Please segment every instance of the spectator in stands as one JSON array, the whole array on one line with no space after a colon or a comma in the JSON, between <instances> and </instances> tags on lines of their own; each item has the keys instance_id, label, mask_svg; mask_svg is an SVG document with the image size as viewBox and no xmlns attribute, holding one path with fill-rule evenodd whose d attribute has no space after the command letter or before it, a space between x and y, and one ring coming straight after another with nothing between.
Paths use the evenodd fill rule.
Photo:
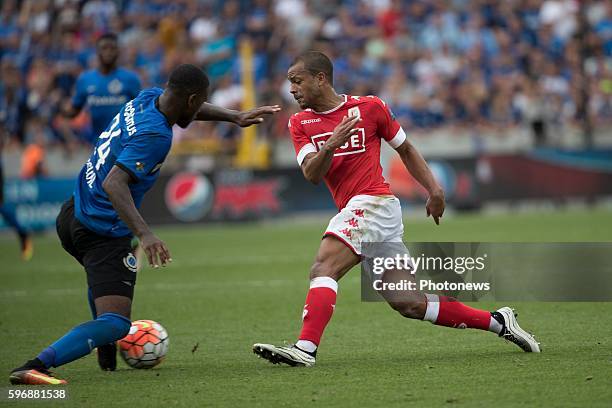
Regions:
<instances>
[{"instance_id":1,"label":"spectator in stands","mask_svg":"<svg viewBox=\"0 0 612 408\"><path fill-rule=\"evenodd\" d=\"M28 140L30 141L23 153L21 168L21 178L26 179L31 179L46 176L47 172L45 166L45 147L47 144L50 136L48 130L39 118L30 120L26 131Z\"/></svg>"},{"instance_id":2,"label":"spectator in stands","mask_svg":"<svg viewBox=\"0 0 612 408\"><path fill-rule=\"evenodd\" d=\"M412 130L437 128L446 126L507 128L525 124L528 107L536 103L547 103L547 115L534 115L560 125L575 124L577 108L587 86L593 123L610 122L612 53L612 4L606 0L592 0L580 3L574 0L457 1L391 0L87 0L4 0L0 10L0 59L7 72L0 79L0 110L3 125L14 142L24 144L24 130L31 117L43 118L44 127L53 134L48 143L63 139L65 133L53 119L55 100L74 86L75 79L95 61L95 50L91 45L100 34L110 28L117 30L123 57L122 65L139 73L144 86L164 85L168 68L177 61L194 61L205 67L211 78L223 78L223 89L233 89L240 84L240 40L251 39L255 55L254 66L259 104L286 93L284 72L294 56L304 49L318 48L334 56L338 87L348 92L369 92L385 95L402 124ZM288 112L295 108L294 101L282 99ZM282 129L286 123L277 123L269 129ZM539 123L540 119L529 119L528 123Z\"/></svg>"}]
</instances>

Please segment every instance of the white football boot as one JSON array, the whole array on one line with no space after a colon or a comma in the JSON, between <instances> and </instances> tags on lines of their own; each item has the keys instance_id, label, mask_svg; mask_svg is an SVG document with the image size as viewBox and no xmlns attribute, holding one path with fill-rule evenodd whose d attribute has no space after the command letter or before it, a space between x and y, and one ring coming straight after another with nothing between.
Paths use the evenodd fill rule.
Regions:
<instances>
[{"instance_id":1,"label":"white football boot","mask_svg":"<svg viewBox=\"0 0 612 408\"><path fill-rule=\"evenodd\" d=\"M533 335L523 330L519 325L516 318L517 314L514 313L513 309L507 307L503 307L494 312L492 317L497 319L503 326L502 330L499 334L500 337L517 345L526 352L540 353L540 347Z\"/></svg>"},{"instance_id":2,"label":"white football boot","mask_svg":"<svg viewBox=\"0 0 612 408\"><path fill-rule=\"evenodd\" d=\"M262 344L258 343L253 345L253 352L259 356L269 361L274 364L278 364L283 363L292 366L301 366L310 367L315 365L315 357L316 353L311 354L298 348L294 345L282 346L276 346L269 344Z\"/></svg>"}]
</instances>

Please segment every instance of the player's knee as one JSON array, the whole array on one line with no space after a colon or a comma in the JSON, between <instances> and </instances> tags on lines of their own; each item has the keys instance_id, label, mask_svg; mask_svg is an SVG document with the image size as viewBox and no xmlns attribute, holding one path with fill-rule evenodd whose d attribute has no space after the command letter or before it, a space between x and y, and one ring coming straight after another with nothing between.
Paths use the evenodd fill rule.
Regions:
<instances>
[{"instance_id":1,"label":"player's knee","mask_svg":"<svg viewBox=\"0 0 612 408\"><path fill-rule=\"evenodd\" d=\"M422 319L425 313L426 306L425 301L411 300L407 301L389 302L389 304L392 308L403 316L407 318L414 319Z\"/></svg>"},{"instance_id":2,"label":"player's knee","mask_svg":"<svg viewBox=\"0 0 612 408\"><path fill-rule=\"evenodd\" d=\"M310 279L318 277L330 277L337 280L335 274L334 269L329 266L325 261L315 260L311 268L310 273Z\"/></svg>"},{"instance_id":3,"label":"player's knee","mask_svg":"<svg viewBox=\"0 0 612 408\"><path fill-rule=\"evenodd\" d=\"M98 316L96 320L106 323L108 330L109 338L113 338L108 341L113 341L121 339L127 335L131 327L131 321L125 317L115 313L105 313Z\"/></svg>"},{"instance_id":4,"label":"player's knee","mask_svg":"<svg viewBox=\"0 0 612 408\"><path fill-rule=\"evenodd\" d=\"M122 282L109 282L111 283L98 285L92 288L92 298L93 296L96 311L101 315L105 313L111 313L119 315L129 319L131 312L131 300L133 292L133 286L126 285ZM119 295L104 295L100 296L100 289L122 293Z\"/></svg>"}]
</instances>

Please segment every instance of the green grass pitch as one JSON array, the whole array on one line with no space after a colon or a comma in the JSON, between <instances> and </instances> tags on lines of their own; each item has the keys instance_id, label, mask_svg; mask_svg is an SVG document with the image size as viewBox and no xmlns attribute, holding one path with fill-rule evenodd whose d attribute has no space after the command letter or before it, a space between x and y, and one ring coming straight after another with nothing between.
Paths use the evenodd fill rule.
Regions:
<instances>
[{"instance_id":1,"label":"green grass pitch","mask_svg":"<svg viewBox=\"0 0 612 408\"><path fill-rule=\"evenodd\" d=\"M328 406L465 406L547 406L612 406L612 303L514 303L523 327L534 332L542 344L542 355L527 354L490 333L436 327L428 323L404 319L382 303L361 303L359 295L359 270L353 270L341 283L335 315L325 334L316 367L309 369L275 366L257 358L250 350L254 342L293 342L299 330L301 313L308 283L308 272L326 219L311 222L159 228L155 232L169 244L175 263L165 269L140 271L132 317L157 320L167 328L171 341L168 359L154 370L132 370L120 361L118 371L109 374L98 369L94 354L55 371L68 381L69 400L59 406L242 406L294 406L305 407ZM88 319L84 272L61 248L55 236L37 237L35 257L29 264L18 261L15 240L7 234L0 237L0 374L8 376L9 370L32 356L77 323ZM430 220L410 219L405 222L407 241L612 241L612 213L608 210L575 210L506 215L459 215L446 217L438 228ZM479 303L480 307L492 309L503 305ZM28 406L22 401L14 406Z\"/></svg>"}]
</instances>

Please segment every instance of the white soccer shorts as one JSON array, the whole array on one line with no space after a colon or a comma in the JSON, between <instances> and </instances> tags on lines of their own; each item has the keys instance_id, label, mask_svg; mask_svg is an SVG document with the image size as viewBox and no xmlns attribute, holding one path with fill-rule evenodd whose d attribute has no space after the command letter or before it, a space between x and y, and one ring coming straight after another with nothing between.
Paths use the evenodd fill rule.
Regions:
<instances>
[{"instance_id":1,"label":"white soccer shorts","mask_svg":"<svg viewBox=\"0 0 612 408\"><path fill-rule=\"evenodd\" d=\"M335 216L331 219L324 235L331 235L342 241L358 256L362 256L362 243L366 242L379 243L390 242L401 243L404 232L400 202L396 197L389 195L381 196L357 195L351 199L345 207Z\"/></svg>"}]
</instances>

